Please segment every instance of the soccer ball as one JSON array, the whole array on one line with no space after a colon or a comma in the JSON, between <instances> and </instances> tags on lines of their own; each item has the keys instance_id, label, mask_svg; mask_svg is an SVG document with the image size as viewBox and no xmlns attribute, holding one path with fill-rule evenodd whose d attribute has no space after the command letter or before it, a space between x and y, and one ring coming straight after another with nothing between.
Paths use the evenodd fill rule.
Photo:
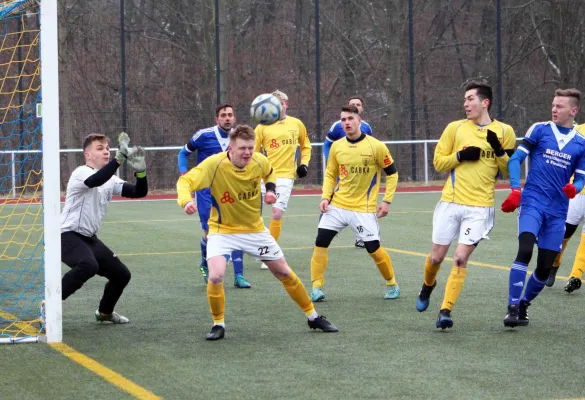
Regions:
<instances>
[{"instance_id":1,"label":"soccer ball","mask_svg":"<svg viewBox=\"0 0 585 400\"><path fill-rule=\"evenodd\" d=\"M282 108L280 101L273 94L261 94L253 100L250 111L252 120L260 124L266 125L270 125L279 120L281 116Z\"/></svg>"}]
</instances>

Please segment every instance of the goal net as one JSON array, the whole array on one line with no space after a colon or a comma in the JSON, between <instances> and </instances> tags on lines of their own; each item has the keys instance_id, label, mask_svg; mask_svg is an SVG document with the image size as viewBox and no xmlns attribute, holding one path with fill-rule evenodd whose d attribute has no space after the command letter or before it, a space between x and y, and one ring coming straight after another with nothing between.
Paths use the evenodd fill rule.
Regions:
<instances>
[{"instance_id":1,"label":"goal net","mask_svg":"<svg viewBox=\"0 0 585 400\"><path fill-rule=\"evenodd\" d=\"M41 19L40 0L22 0L0 1L0 259L0 343L36 342L45 339L47 319L44 311L48 303L45 298L46 282L46 245L56 241L60 244L58 230L46 231L46 223L55 224L55 214L59 211L57 186L57 207L53 194L51 199L43 198L56 190L45 190L46 184L59 185L57 164L57 176L45 180L44 164L51 160L58 162L58 130L49 135L43 135L41 77ZM57 155L47 155L47 150L56 147L47 145L46 140L56 140ZM58 322L58 327L51 326L51 331L57 329L60 337L60 315L57 322L53 315L51 323ZM47 220L45 209L49 204L51 213ZM52 262L53 268L57 265L60 273L60 262ZM52 232L51 239L44 240L48 232ZM56 311L60 314L60 302Z\"/></svg>"}]
</instances>

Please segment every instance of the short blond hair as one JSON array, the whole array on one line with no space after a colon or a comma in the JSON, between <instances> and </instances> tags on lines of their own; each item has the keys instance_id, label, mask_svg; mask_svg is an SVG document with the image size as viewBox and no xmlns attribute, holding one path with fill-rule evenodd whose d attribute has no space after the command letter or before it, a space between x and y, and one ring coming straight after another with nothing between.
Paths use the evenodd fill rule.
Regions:
<instances>
[{"instance_id":1,"label":"short blond hair","mask_svg":"<svg viewBox=\"0 0 585 400\"><path fill-rule=\"evenodd\" d=\"M273 92L272 91L272 96L273 95L279 99L281 101L288 101L288 96L283 92L278 89Z\"/></svg>"},{"instance_id":2,"label":"short blond hair","mask_svg":"<svg viewBox=\"0 0 585 400\"><path fill-rule=\"evenodd\" d=\"M580 101L581 93L578 89L574 88L568 88L566 89L557 89L555 92L555 96L562 97L569 97L572 101L573 99L573 106L578 107L579 107Z\"/></svg>"},{"instance_id":3,"label":"short blond hair","mask_svg":"<svg viewBox=\"0 0 585 400\"><path fill-rule=\"evenodd\" d=\"M237 125L229 134L230 141L234 141L239 138L243 139L244 140L255 140L255 132L250 126L242 124L243 125Z\"/></svg>"}]
</instances>

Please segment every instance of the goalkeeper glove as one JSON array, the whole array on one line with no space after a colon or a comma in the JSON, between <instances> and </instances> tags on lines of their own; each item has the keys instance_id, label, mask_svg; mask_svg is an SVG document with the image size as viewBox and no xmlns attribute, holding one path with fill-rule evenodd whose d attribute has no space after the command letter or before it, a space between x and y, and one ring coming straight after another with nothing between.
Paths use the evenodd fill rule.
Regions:
<instances>
[{"instance_id":1,"label":"goalkeeper glove","mask_svg":"<svg viewBox=\"0 0 585 400\"><path fill-rule=\"evenodd\" d=\"M512 212L513 211L517 208L519 207L521 199L521 189L519 188L512 188L510 193L508 197L504 201L501 206L501 210L506 213Z\"/></svg>"},{"instance_id":2,"label":"goalkeeper glove","mask_svg":"<svg viewBox=\"0 0 585 400\"><path fill-rule=\"evenodd\" d=\"M127 161L128 165L132 167L136 172L137 177L144 177L146 168L145 157L145 150L140 146L134 146L128 150Z\"/></svg>"},{"instance_id":3,"label":"goalkeeper glove","mask_svg":"<svg viewBox=\"0 0 585 400\"><path fill-rule=\"evenodd\" d=\"M128 144L129 146L130 139L127 133L123 132L121 132L118 137L118 150L115 157L117 161L118 161L120 165L124 163L127 160L128 156L129 149Z\"/></svg>"},{"instance_id":4,"label":"goalkeeper glove","mask_svg":"<svg viewBox=\"0 0 585 400\"><path fill-rule=\"evenodd\" d=\"M475 161L479 160L481 152L481 148L474 146L470 146L458 152L457 153L457 157L458 161L462 162L465 161Z\"/></svg>"},{"instance_id":5,"label":"goalkeeper glove","mask_svg":"<svg viewBox=\"0 0 585 400\"><path fill-rule=\"evenodd\" d=\"M576 187L571 183L569 183L563 187L562 190L566 196L567 198L572 199L576 196L577 192Z\"/></svg>"},{"instance_id":6,"label":"goalkeeper glove","mask_svg":"<svg viewBox=\"0 0 585 400\"><path fill-rule=\"evenodd\" d=\"M302 164L298 166L296 172L299 178L305 178L308 172L308 166L304 164Z\"/></svg>"},{"instance_id":7,"label":"goalkeeper glove","mask_svg":"<svg viewBox=\"0 0 585 400\"><path fill-rule=\"evenodd\" d=\"M487 136L486 138L488 142L493 149L497 157L502 157L505 153L505 152L498 138L496 133L490 130L487 131Z\"/></svg>"}]
</instances>

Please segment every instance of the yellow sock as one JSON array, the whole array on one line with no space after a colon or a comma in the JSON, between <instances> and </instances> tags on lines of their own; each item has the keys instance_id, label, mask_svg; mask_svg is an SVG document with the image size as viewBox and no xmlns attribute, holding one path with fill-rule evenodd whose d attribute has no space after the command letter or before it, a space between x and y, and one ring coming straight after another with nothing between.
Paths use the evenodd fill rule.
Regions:
<instances>
[{"instance_id":1,"label":"yellow sock","mask_svg":"<svg viewBox=\"0 0 585 400\"><path fill-rule=\"evenodd\" d=\"M436 281L436 277L441 265L440 263L438 264L431 264L430 259L430 253L426 258L424 269L424 284L427 286L432 286L434 285Z\"/></svg>"},{"instance_id":2,"label":"yellow sock","mask_svg":"<svg viewBox=\"0 0 585 400\"><path fill-rule=\"evenodd\" d=\"M389 254L380 246L375 252L370 254L370 255L374 260L381 274L386 281L386 286L393 286L397 284L395 279L394 272L391 260Z\"/></svg>"},{"instance_id":3,"label":"yellow sock","mask_svg":"<svg viewBox=\"0 0 585 400\"><path fill-rule=\"evenodd\" d=\"M581 279L585 270L585 234L581 234L581 238L576 254L570 277L576 277Z\"/></svg>"},{"instance_id":4,"label":"yellow sock","mask_svg":"<svg viewBox=\"0 0 585 400\"><path fill-rule=\"evenodd\" d=\"M563 254L565 250L570 239L571 238L564 238L563 241L561 252L559 253L553 263L553 267L556 268L557 268L562 264L562 260Z\"/></svg>"},{"instance_id":5,"label":"yellow sock","mask_svg":"<svg viewBox=\"0 0 585 400\"><path fill-rule=\"evenodd\" d=\"M466 275L468 269L464 268L460 268L456 266L453 266L449 277L447 283L444 298L441 309L447 309L452 310L452 308L455 304L461 292Z\"/></svg>"},{"instance_id":6,"label":"yellow sock","mask_svg":"<svg viewBox=\"0 0 585 400\"><path fill-rule=\"evenodd\" d=\"M221 284L215 284L209 281L207 287L207 293L208 301L214 324L224 324L225 306L225 297L223 281Z\"/></svg>"},{"instance_id":7,"label":"yellow sock","mask_svg":"<svg viewBox=\"0 0 585 400\"><path fill-rule=\"evenodd\" d=\"M280 279L285 289L289 295L295 302L303 311L307 317L315 313L316 312L313 304L303 284L295 273L291 269L289 277Z\"/></svg>"},{"instance_id":8,"label":"yellow sock","mask_svg":"<svg viewBox=\"0 0 585 400\"><path fill-rule=\"evenodd\" d=\"M273 238L278 242L281 231L282 225L282 219L278 220L272 219L270 220L269 229L270 233Z\"/></svg>"},{"instance_id":9,"label":"yellow sock","mask_svg":"<svg viewBox=\"0 0 585 400\"><path fill-rule=\"evenodd\" d=\"M311 279L313 288L320 288L324 286L324 274L327 267L328 261L328 248L314 246L314 250L313 255L311 259Z\"/></svg>"}]
</instances>

